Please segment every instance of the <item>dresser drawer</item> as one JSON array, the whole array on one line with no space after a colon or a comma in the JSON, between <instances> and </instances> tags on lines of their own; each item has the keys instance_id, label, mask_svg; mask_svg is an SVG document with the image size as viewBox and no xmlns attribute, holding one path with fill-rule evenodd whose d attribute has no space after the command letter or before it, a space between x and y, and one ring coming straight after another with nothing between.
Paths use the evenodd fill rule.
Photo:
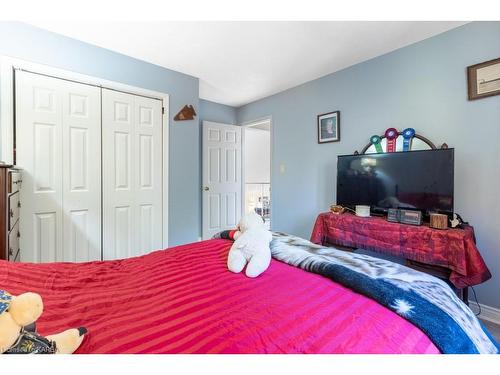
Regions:
<instances>
[{"instance_id":1,"label":"dresser drawer","mask_svg":"<svg viewBox=\"0 0 500 375\"><path fill-rule=\"evenodd\" d=\"M17 222L19 218L20 205L19 202L19 192L17 192L9 196L8 200L8 204L9 230L13 230L12 229Z\"/></svg>"},{"instance_id":2,"label":"dresser drawer","mask_svg":"<svg viewBox=\"0 0 500 375\"><path fill-rule=\"evenodd\" d=\"M19 191L21 186L20 187L22 180L22 176L21 172L17 172L12 170L8 172L9 176L8 181L8 187L9 193L13 193Z\"/></svg>"},{"instance_id":3,"label":"dresser drawer","mask_svg":"<svg viewBox=\"0 0 500 375\"><path fill-rule=\"evenodd\" d=\"M13 261L17 258L18 258L19 248L19 236L20 238L19 229L19 223L16 223L12 230L10 231L8 239L8 260Z\"/></svg>"}]
</instances>

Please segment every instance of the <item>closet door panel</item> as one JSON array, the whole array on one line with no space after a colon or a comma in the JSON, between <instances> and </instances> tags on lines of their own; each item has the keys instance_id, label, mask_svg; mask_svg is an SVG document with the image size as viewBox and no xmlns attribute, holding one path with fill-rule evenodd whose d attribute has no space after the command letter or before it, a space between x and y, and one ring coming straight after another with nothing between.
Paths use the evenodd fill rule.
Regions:
<instances>
[{"instance_id":1,"label":"closet door panel","mask_svg":"<svg viewBox=\"0 0 500 375\"><path fill-rule=\"evenodd\" d=\"M125 258L134 254L135 248L133 241L134 224L136 215L134 191L132 184L135 172L132 164L134 129L134 99L131 95L110 90L102 89L102 106L103 162L103 259L112 259Z\"/></svg>"},{"instance_id":2,"label":"closet door panel","mask_svg":"<svg viewBox=\"0 0 500 375\"><path fill-rule=\"evenodd\" d=\"M61 83L50 78L26 72L18 71L16 75L16 149L17 165L24 169L23 174L23 185L21 190L20 229L20 246L22 250L22 260L32 262L53 261L61 259L62 253L62 114L62 104Z\"/></svg>"},{"instance_id":3,"label":"closet door panel","mask_svg":"<svg viewBox=\"0 0 500 375\"><path fill-rule=\"evenodd\" d=\"M21 219L20 223L22 260L36 262L97 260L101 258L101 219L100 146L101 142L100 129L100 89L95 87L55 78L22 71L16 71L16 147L17 165L23 168L23 187L21 191Z\"/></svg>"},{"instance_id":4,"label":"closet door panel","mask_svg":"<svg viewBox=\"0 0 500 375\"><path fill-rule=\"evenodd\" d=\"M137 244L137 250L139 254L144 254L154 250L162 248L162 133L162 103L158 100L137 96L135 98L136 126L135 147L136 163L135 167L137 171L135 183L139 222L137 226L138 233Z\"/></svg>"},{"instance_id":5,"label":"closet door panel","mask_svg":"<svg viewBox=\"0 0 500 375\"><path fill-rule=\"evenodd\" d=\"M141 255L160 248L162 244L162 130L161 101L104 89L102 93L103 106L103 192L104 222L103 233L104 259L113 259Z\"/></svg>"},{"instance_id":6,"label":"closet door panel","mask_svg":"<svg viewBox=\"0 0 500 375\"><path fill-rule=\"evenodd\" d=\"M112 233L114 244L114 258L126 258L134 255L133 232L132 222L133 218L132 213L133 209L133 205L131 204L126 206L118 206L114 208L114 227Z\"/></svg>"},{"instance_id":7,"label":"closet door panel","mask_svg":"<svg viewBox=\"0 0 500 375\"><path fill-rule=\"evenodd\" d=\"M101 259L101 117L100 88L92 86L67 82L63 96L63 229L63 261L81 262Z\"/></svg>"}]
</instances>

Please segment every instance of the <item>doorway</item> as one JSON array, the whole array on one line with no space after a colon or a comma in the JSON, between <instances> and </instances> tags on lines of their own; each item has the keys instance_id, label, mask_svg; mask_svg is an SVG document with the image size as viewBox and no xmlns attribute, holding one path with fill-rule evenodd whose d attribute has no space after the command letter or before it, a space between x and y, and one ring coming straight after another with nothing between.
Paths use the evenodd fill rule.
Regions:
<instances>
[{"instance_id":1,"label":"doorway","mask_svg":"<svg viewBox=\"0 0 500 375\"><path fill-rule=\"evenodd\" d=\"M254 211L263 218L267 229L271 229L271 141L271 118L258 121L243 125L244 132L243 149L244 153L243 158L243 211L246 213Z\"/></svg>"}]
</instances>

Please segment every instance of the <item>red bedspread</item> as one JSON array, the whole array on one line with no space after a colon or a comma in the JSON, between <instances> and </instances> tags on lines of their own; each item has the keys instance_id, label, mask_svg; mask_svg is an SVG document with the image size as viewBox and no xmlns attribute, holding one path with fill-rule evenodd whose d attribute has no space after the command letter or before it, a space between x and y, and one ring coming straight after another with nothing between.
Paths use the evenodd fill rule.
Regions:
<instances>
[{"instance_id":1,"label":"red bedspread","mask_svg":"<svg viewBox=\"0 0 500 375\"><path fill-rule=\"evenodd\" d=\"M51 334L71 327L86 326L90 331L77 353L438 353L438 350L418 328L377 303L323 277L274 260L268 270L257 279L249 279L243 274L233 274L226 269L227 255L231 242L223 240L211 240L154 252L145 256L123 260L75 264L69 263L33 264L0 262L0 288L15 294L30 291L40 292L44 300L45 311L37 324L41 334Z\"/></svg>"}]
</instances>

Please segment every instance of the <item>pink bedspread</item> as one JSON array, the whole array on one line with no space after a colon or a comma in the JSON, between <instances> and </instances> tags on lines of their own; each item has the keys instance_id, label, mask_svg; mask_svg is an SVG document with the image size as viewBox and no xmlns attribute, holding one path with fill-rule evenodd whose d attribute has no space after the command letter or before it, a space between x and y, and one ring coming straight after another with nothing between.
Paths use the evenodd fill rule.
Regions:
<instances>
[{"instance_id":1,"label":"pink bedspread","mask_svg":"<svg viewBox=\"0 0 500 375\"><path fill-rule=\"evenodd\" d=\"M0 288L16 294L31 290L40 293L44 299L45 311L37 325L41 334L51 334L70 327L87 326L89 333L77 353L440 353L420 330L396 314L375 302L325 278L274 260L268 270L257 279L249 279L243 274L233 274L226 269L227 252L232 243L225 240L211 240L158 251L145 256L123 260L77 264L67 263L37 264L0 262Z\"/></svg>"}]
</instances>

